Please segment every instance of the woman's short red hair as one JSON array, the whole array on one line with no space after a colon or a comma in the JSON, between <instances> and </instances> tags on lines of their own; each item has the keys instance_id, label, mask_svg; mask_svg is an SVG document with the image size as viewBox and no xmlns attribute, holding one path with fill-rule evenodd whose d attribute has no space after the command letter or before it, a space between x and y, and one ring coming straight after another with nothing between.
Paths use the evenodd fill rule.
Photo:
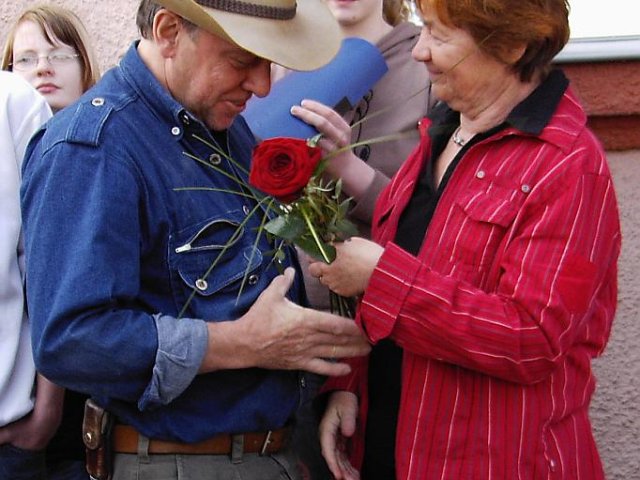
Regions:
<instances>
[{"instance_id":1,"label":"woman's short red hair","mask_svg":"<svg viewBox=\"0 0 640 480\"><path fill-rule=\"evenodd\" d=\"M529 81L537 73L545 74L550 68L551 62L568 41L570 32L568 23L569 7L566 0L416 0L421 11L427 8L433 9L441 21L449 26L462 29L469 33L483 52L499 60L507 63L513 49L524 46L525 50L521 58L511 66L522 81Z\"/></svg>"}]
</instances>

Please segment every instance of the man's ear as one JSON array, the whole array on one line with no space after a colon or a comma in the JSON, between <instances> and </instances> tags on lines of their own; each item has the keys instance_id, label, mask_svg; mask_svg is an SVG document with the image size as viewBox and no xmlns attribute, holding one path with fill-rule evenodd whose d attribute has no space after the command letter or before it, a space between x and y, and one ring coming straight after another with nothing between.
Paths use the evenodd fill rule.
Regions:
<instances>
[{"instance_id":1,"label":"man's ear","mask_svg":"<svg viewBox=\"0 0 640 480\"><path fill-rule=\"evenodd\" d=\"M176 51L178 35L183 27L183 21L181 17L170 11L165 9L161 9L156 14L153 23L153 37L156 44L159 48L159 50L163 57L170 58L174 56Z\"/></svg>"}]
</instances>

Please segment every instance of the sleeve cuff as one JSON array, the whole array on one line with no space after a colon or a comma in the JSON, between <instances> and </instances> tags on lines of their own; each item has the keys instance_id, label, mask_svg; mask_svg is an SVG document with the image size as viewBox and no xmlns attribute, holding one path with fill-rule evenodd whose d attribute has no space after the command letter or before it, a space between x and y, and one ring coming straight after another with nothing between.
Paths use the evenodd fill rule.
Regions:
<instances>
[{"instance_id":1,"label":"sleeve cuff","mask_svg":"<svg viewBox=\"0 0 640 480\"><path fill-rule=\"evenodd\" d=\"M203 320L183 318L178 320L173 317L156 314L154 318L156 325L158 337L158 347L151 381L139 401L138 406L141 411L151 407L168 404L183 392L191 383L197 374L206 351L208 340L208 333L206 324Z\"/></svg>"},{"instance_id":2,"label":"sleeve cuff","mask_svg":"<svg viewBox=\"0 0 640 480\"><path fill-rule=\"evenodd\" d=\"M415 277L420 267L420 263L416 258L393 243L389 242L380 258L367 286L360 306L359 322L370 342L374 344L390 335L400 314Z\"/></svg>"}]
</instances>

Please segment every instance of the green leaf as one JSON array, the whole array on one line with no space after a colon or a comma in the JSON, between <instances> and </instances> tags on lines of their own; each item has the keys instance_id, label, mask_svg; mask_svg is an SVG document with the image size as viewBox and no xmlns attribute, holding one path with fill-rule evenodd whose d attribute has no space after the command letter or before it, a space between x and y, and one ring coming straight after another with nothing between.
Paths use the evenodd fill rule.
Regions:
<instances>
[{"instance_id":1,"label":"green leaf","mask_svg":"<svg viewBox=\"0 0 640 480\"><path fill-rule=\"evenodd\" d=\"M335 194L334 198L339 198L342 192L342 178L341 178L337 180L335 187Z\"/></svg>"},{"instance_id":2,"label":"green leaf","mask_svg":"<svg viewBox=\"0 0 640 480\"><path fill-rule=\"evenodd\" d=\"M296 239L295 244L308 254L313 258L321 261L325 261L321 251L317 243L313 238L309 237L300 237ZM328 256L330 262L334 260L336 256L336 252L335 248L331 245L323 242L321 242L324 249Z\"/></svg>"},{"instance_id":3,"label":"green leaf","mask_svg":"<svg viewBox=\"0 0 640 480\"><path fill-rule=\"evenodd\" d=\"M346 219L341 219L336 223L336 227L337 231L341 233L341 238L344 240L353 236L359 235L358 229L354 223Z\"/></svg>"},{"instance_id":4,"label":"green leaf","mask_svg":"<svg viewBox=\"0 0 640 480\"><path fill-rule=\"evenodd\" d=\"M286 215L280 216L273 219L266 223L264 227L266 231L289 242L295 242L295 240L305 232L305 223L303 219L295 215L288 214Z\"/></svg>"}]
</instances>

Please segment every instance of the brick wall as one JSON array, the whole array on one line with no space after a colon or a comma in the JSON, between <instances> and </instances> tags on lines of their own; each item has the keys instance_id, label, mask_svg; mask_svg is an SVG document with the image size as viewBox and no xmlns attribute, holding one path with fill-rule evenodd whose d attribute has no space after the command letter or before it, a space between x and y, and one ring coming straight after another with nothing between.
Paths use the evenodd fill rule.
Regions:
<instances>
[{"instance_id":1,"label":"brick wall","mask_svg":"<svg viewBox=\"0 0 640 480\"><path fill-rule=\"evenodd\" d=\"M575 90L585 107L589 116L589 124L608 150L627 150L640 148L640 60L609 61L569 63L560 65L570 79Z\"/></svg>"}]
</instances>

